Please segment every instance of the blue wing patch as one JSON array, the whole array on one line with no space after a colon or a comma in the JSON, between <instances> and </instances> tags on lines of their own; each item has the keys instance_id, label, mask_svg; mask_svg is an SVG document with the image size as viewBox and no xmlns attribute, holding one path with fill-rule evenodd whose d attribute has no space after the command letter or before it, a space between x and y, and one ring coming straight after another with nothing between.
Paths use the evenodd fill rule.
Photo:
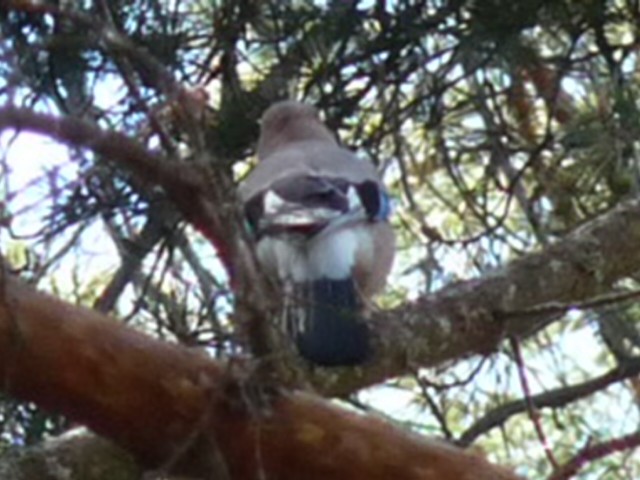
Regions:
<instances>
[{"instance_id":1,"label":"blue wing patch","mask_svg":"<svg viewBox=\"0 0 640 480\"><path fill-rule=\"evenodd\" d=\"M385 190L375 181L365 181L357 186L359 196L368 218L372 221L383 221L388 219L391 213L391 201L389 196Z\"/></svg>"}]
</instances>

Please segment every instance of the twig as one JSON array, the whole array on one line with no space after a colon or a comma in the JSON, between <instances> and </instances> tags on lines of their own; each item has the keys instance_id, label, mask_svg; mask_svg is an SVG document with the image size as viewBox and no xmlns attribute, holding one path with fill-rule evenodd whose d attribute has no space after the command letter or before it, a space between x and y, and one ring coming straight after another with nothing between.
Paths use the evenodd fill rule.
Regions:
<instances>
[{"instance_id":1,"label":"twig","mask_svg":"<svg viewBox=\"0 0 640 480\"><path fill-rule=\"evenodd\" d=\"M562 314L572 310L584 310L597 308L633 299L640 298L640 290L632 290L630 291L610 293L594 297L583 302L572 302L568 303L556 302L549 302L529 308L517 311L503 312L504 317L513 318L521 318L536 317L542 315L551 315Z\"/></svg>"},{"instance_id":2,"label":"twig","mask_svg":"<svg viewBox=\"0 0 640 480\"><path fill-rule=\"evenodd\" d=\"M640 357L627 359L611 370L600 376L584 382L535 395L531 397L531 401L539 409L543 407L561 407L604 389L614 383L637 376L640 372ZM472 425L455 443L461 446L467 446L474 442L476 438L490 430L503 424L512 416L527 410L527 399L519 399L499 406Z\"/></svg>"},{"instance_id":3,"label":"twig","mask_svg":"<svg viewBox=\"0 0 640 480\"><path fill-rule=\"evenodd\" d=\"M617 452L634 449L640 447L640 432L636 432L600 443L585 446L581 451L565 464L557 468L555 472L547 478L549 480L566 480L570 478L580 470L588 462L600 459Z\"/></svg>"},{"instance_id":4,"label":"twig","mask_svg":"<svg viewBox=\"0 0 640 480\"><path fill-rule=\"evenodd\" d=\"M541 424L539 411L533 403L525 367L519 343L515 337L510 337L509 342L513 351L521 384L527 405L527 409L539 439L543 447L546 456L555 471L560 467L552 451Z\"/></svg>"}]
</instances>

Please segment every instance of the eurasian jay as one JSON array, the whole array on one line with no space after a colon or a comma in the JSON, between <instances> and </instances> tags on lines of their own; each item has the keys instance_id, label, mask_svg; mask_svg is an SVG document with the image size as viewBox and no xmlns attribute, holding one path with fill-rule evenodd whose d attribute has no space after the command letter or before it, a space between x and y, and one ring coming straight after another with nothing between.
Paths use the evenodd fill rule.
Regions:
<instances>
[{"instance_id":1,"label":"eurasian jay","mask_svg":"<svg viewBox=\"0 0 640 480\"><path fill-rule=\"evenodd\" d=\"M283 318L288 334L294 338L301 355L312 363L324 366L356 365L364 362L371 353L369 329L363 319L371 297L384 287L394 257L395 239L389 222L390 199L373 165L338 145L335 137L320 120L314 107L292 101L283 101L271 106L263 116L257 151L259 162L239 188L247 224L256 242L256 256L266 272L277 277L283 285L285 310Z\"/></svg>"}]
</instances>

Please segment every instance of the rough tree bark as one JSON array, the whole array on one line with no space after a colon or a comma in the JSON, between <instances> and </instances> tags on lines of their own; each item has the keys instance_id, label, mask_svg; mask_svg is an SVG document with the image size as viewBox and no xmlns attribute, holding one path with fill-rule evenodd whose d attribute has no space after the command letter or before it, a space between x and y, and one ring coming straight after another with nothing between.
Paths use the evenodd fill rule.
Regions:
<instances>
[{"instance_id":1,"label":"rough tree bark","mask_svg":"<svg viewBox=\"0 0 640 480\"><path fill-rule=\"evenodd\" d=\"M0 373L5 391L16 398L33 401L83 423L125 448L146 468L160 469L201 478L354 479L490 480L516 479L510 472L490 465L483 458L437 441L420 438L373 417L353 413L307 394L275 390L241 374L242 366L222 365L211 360L201 352L155 340L94 311L71 305L41 293L5 274L3 278L0 308Z\"/></svg>"}]
</instances>

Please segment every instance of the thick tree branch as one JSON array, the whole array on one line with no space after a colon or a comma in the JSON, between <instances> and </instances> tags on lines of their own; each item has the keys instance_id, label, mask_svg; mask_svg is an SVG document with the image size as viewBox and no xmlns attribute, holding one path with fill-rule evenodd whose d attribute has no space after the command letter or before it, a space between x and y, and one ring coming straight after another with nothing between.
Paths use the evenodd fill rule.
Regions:
<instances>
[{"instance_id":1,"label":"thick tree branch","mask_svg":"<svg viewBox=\"0 0 640 480\"><path fill-rule=\"evenodd\" d=\"M610 211L585 224L563 239L539 252L527 255L479 279L452 284L439 291L393 310L377 313L372 320L379 339L378 351L373 362L365 368L316 378L315 383L330 394L343 394L406 373L416 366L430 366L476 354L485 354L495 350L505 336L526 337L560 317L558 313L570 309L574 304L611 290L615 283L640 270L640 199L634 199L618 205Z\"/></svg>"},{"instance_id":2,"label":"thick tree branch","mask_svg":"<svg viewBox=\"0 0 640 480\"><path fill-rule=\"evenodd\" d=\"M419 438L374 418L353 413L307 395L281 392L273 393L236 379L232 373L197 351L161 342L134 331L94 311L70 305L35 291L5 274L0 299L0 373L5 391L16 398L32 401L84 423L127 449L146 467L170 466L177 473L206 478L214 472L227 471L232 479L277 478L282 480L306 478L360 479L485 480L516 479L508 472L491 466L479 457L440 443Z\"/></svg>"}]
</instances>

